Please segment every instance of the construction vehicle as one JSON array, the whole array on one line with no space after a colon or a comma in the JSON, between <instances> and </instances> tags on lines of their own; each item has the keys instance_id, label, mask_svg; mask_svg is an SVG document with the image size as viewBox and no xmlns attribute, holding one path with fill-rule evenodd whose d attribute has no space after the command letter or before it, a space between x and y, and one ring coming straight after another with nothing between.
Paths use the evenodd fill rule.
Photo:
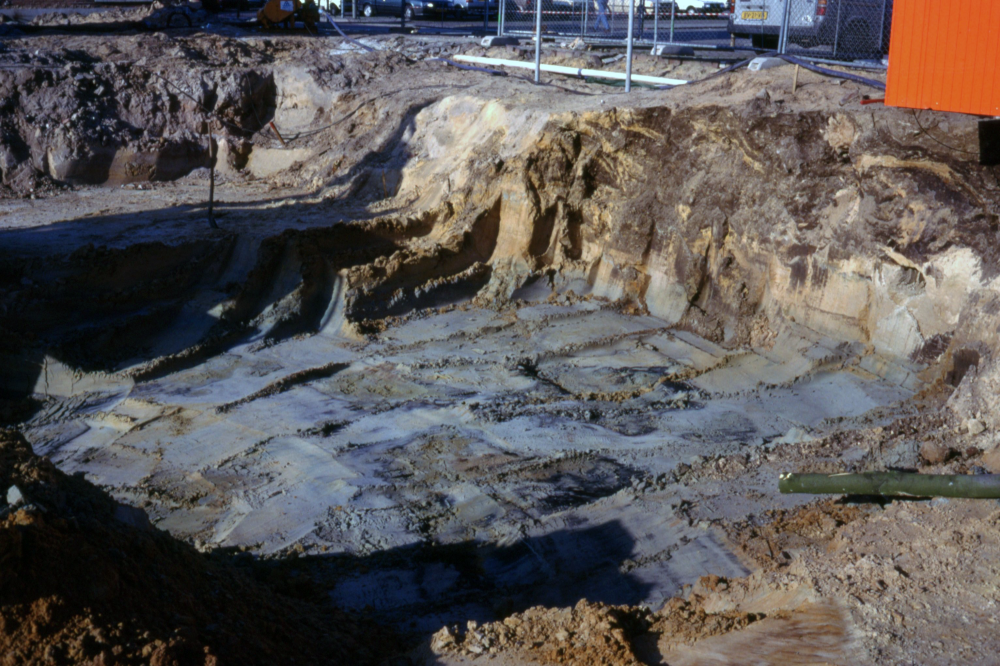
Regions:
<instances>
[{"instance_id":1,"label":"construction vehicle","mask_svg":"<svg viewBox=\"0 0 1000 666\"><path fill-rule=\"evenodd\" d=\"M315 32L320 15L319 7L314 0L307 0L303 3L299 0L269 0L257 14L258 22L266 29L270 29L278 25L282 25L286 28L291 28L297 20L302 21L307 30Z\"/></svg>"}]
</instances>

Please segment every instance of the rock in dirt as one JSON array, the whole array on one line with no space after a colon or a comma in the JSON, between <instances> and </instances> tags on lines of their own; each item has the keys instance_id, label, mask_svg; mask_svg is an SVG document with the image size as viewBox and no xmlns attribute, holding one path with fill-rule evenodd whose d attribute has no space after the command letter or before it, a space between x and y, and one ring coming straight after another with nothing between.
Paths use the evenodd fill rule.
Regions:
<instances>
[{"instance_id":1,"label":"rock in dirt","mask_svg":"<svg viewBox=\"0 0 1000 666\"><path fill-rule=\"evenodd\" d=\"M931 441L922 445L920 449L920 455L923 460L932 465L941 464L954 457L957 453L953 448L942 442Z\"/></svg>"},{"instance_id":2,"label":"rock in dirt","mask_svg":"<svg viewBox=\"0 0 1000 666\"><path fill-rule=\"evenodd\" d=\"M980 460L980 464L991 473L1000 473L1000 445L984 453Z\"/></svg>"},{"instance_id":3,"label":"rock in dirt","mask_svg":"<svg viewBox=\"0 0 1000 666\"><path fill-rule=\"evenodd\" d=\"M6 499L8 505L13 508L19 506L25 502L25 498L20 490L16 485L11 485L7 492Z\"/></svg>"},{"instance_id":4,"label":"rock in dirt","mask_svg":"<svg viewBox=\"0 0 1000 666\"><path fill-rule=\"evenodd\" d=\"M970 419L964 424L969 435L973 436L981 434L987 429L983 422L976 419Z\"/></svg>"}]
</instances>

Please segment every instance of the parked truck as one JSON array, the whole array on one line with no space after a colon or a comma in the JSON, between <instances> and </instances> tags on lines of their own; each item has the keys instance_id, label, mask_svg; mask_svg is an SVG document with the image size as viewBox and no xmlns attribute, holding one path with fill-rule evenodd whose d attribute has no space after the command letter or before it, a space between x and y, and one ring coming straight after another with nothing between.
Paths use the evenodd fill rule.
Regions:
<instances>
[{"instance_id":1,"label":"parked truck","mask_svg":"<svg viewBox=\"0 0 1000 666\"><path fill-rule=\"evenodd\" d=\"M887 53L893 0L736 0L734 9L730 15L728 29L735 37L750 39L753 46L760 49L772 49L777 48L783 20L787 12L789 21L788 42L808 48L819 46L831 47L835 55L873 56Z\"/></svg>"}]
</instances>

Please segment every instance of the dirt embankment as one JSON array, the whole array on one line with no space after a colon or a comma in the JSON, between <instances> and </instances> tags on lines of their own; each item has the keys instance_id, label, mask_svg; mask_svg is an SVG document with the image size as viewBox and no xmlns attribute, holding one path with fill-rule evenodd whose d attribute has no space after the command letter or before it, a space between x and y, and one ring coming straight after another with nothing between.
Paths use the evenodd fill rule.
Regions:
<instances>
[{"instance_id":1,"label":"dirt embankment","mask_svg":"<svg viewBox=\"0 0 1000 666\"><path fill-rule=\"evenodd\" d=\"M221 37L175 39L162 32L151 35L123 35L96 44L93 37L40 38L32 51L0 46L0 197L26 197L81 184L119 184L172 181L210 163L209 133L217 145L219 170L232 175L248 168L250 174L271 175L306 157L300 132L338 120L331 113L334 102L348 103L353 87L396 69L404 58L396 52L379 53L379 66L345 67L344 60L315 64L315 45L266 39L247 41ZM281 145L268 123L274 120L292 150L268 155L271 144ZM262 149L251 164L251 152L255 146Z\"/></svg>"},{"instance_id":2,"label":"dirt embankment","mask_svg":"<svg viewBox=\"0 0 1000 666\"><path fill-rule=\"evenodd\" d=\"M499 217L491 296L508 296L528 274L549 271L565 282L575 277L588 281L598 295L635 301L651 313L729 347L765 345L775 330L794 323L843 342L869 344L877 356L931 366L960 353L969 344L965 333L979 313L998 260L995 249L998 202L990 171L930 142L909 112L885 109L874 122L860 112L789 108L771 95L749 95L761 83L744 77L699 96L701 103L551 115L534 148L514 155L508 148L515 111L498 112L493 103L478 106L479 139L466 136L466 126L438 108L440 121L428 118L423 138L450 132L455 146L468 145L469 174L457 178L466 185L448 198L450 209L492 211ZM438 164L422 163L403 170L403 196L430 198L426 185ZM956 386L968 364L946 362L923 379L944 379ZM964 125L955 140L964 145L970 130ZM484 163L480 155L495 150L495 160Z\"/></svg>"},{"instance_id":3,"label":"dirt embankment","mask_svg":"<svg viewBox=\"0 0 1000 666\"><path fill-rule=\"evenodd\" d=\"M310 595L309 582L285 577L280 566L267 569L241 567L226 557L205 555L150 526L143 511L119 504L82 478L65 476L48 461L33 454L27 442L15 431L1 430L0 435L0 484L7 493L0 522L0 653L3 664L45 663L134 664L276 664L378 663L394 651L395 638L383 629L314 601L285 594Z\"/></svg>"},{"instance_id":4,"label":"dirt embankment","mask_svg":"<svg viewBox=\"0 0 1000 666\"><path fill-rule=\"evenodd\" d=\"M285 263L272 261L275 244L294 243L295 232L262 245L254 285L278 269L302 276L295 298L331 291L320 284L343 281L344 314L364 330L379 328L365 322L433 305L435 292L466 289L486 306L506 303L518 288L545 273L557 290L578 281L594 296L634 302L639 308L732 349L744 345L768 346L779 331L794 327L850 345L867 346L875 355L865 369L913 388L924 381L943 381L953 386L989 353L982 313L992 312L987 281L994 277L997 204L989 171L932 142L911 113L882 109L874 120L856 104L831 105L844 88L823 82L803 100L784 100L777 79L738 74L693 88L688 100L676 92L638 108L597 110L574 99L553 108L540 108L535 94L503 102L485 97L486 91L511 89L513 81L435 100L401 90L398 99L358 104L339 122L311 130L310 142L284 152L297 160L271 177L278 183L311 183L397 228L397 235L385 254L321 270L303 256L277 251ZM281 74L282 107L315 125L327 117L340 115L319 102L343 100L357 70L334 61L325 70ZM160 135L199 117L193 102L149 84L150 98L131 96L145 114L128 120L121 107L101 112L102 123L115 118ZM200 89L218 113L246 124L265 100L247 94L245 72L227 70ZM440 77L427 63L407 65L400 55L372 55L371 86L378 90L414 67ZM266 148L244 151L246 171L281 166ZM15 117L34 118L30 110L61 93L24 94ZM953 142L968 142L971 129L964 124L952 129ZM257 314L237 305L226 316L247 321ZM265 98L274 75L259 78ZM7 272L16 280L25 270L13 265ZM39 154L53 155L52 147L39 144ZM231 57L239 48L222 41Z\"/></svg>"}]
</instances>

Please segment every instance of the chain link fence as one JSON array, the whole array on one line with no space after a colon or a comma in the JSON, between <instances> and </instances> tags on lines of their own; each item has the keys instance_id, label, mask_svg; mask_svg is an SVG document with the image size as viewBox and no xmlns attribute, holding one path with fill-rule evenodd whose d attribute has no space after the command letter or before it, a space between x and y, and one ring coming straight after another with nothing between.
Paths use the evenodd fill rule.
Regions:
<instances>
[{"instance_id":1,"label":"chain link fence","mask_svg":"<svg viewBox=\"0 0 1000 666\"><path fill-rule=\"evenodd\" d=\"M821 59L882 62L887 54L893 0L635 0L633 31L636 45L646 47L661 45L687 46L701 49L775 51ZM589 44L623 45L628 33L629 0L541 0L541 31L543 37L580 38ZM500 0L498 35L534 36L538 0Z\"/></svg>"}]
</instances>

